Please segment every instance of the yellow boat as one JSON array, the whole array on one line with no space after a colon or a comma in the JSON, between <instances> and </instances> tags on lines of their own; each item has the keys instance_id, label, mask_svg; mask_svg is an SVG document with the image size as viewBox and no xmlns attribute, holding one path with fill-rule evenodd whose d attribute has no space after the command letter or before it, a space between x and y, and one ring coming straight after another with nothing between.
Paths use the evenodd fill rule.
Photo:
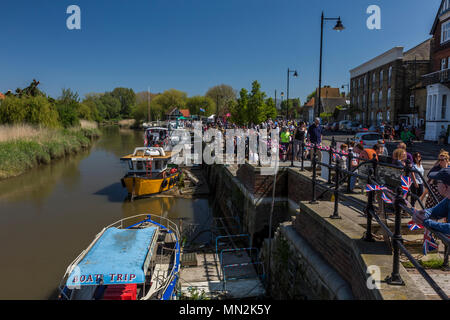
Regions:
<instances>
[{"instance_id":1,"label":"yellow boat","mask_svg":"<svg viewBox=\"0 0 450 320\"><path fill-rule=\"evenodd\" d=\"M173 154L169 151L164 151L163 148L149 147L141 147L135 149L133 154L128 155L121 158L121 162L125 165L126 173L122 180L122 185L127 189L131 199L138 197L148 196L161 193L173 189L179 180L180 174L179 170L175 168L168 168L169 162Z\"/></svg>"}]
</instances>

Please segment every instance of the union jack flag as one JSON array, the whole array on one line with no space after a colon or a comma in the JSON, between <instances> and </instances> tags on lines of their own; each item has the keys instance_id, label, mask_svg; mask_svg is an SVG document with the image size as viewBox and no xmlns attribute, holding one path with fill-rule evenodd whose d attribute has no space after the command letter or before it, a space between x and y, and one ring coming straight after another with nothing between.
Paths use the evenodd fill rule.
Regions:
<instances>
[{"instance_id":1,"label":"union jack flag","mask_svg":"<svg viewBox=\"0 0 450 320\"><path fill-rule=\"evenodd\" d=\"M383 192L381 196L382 200L386 203L391 204L393 203L393 201L387 197L385 193Z\"/></svg>"},{"instance_id":2,"label":"union jack flag","mask_svg":"<svg viewBox=\"0 0 450 320\"><path fill-rule=\"evenodd\" d=\"M419 229L423 229L423 226L419 225L417 225L414 221L410 221L408 224L409 229L412 231Z\"/></svg>"},{"instance_id":3,"label":"union jack flag","mask_svg":"<svg viewBox=\"0 0 450 320\"><path fill-rule=\"evenodd\" d=\"M430 252L438 249L438 245L434 239L430 231L426 229L425 230L424 236L423 251L424 255L426 255Z\"/></svg>"},{"instance_id":4,"label":"union jack flag","mask_svg":"<svg viewBox=\"0 0 450 320\"><path fill-rule=\"evenodd\" d=\"M401 182L403 193L404 198L406 198L407 193L408 193L410 188L412 184L412 179L409 177L401 176Z\"/></svg>"},{"instance_id":5,"label":"union jack flag","mask_svg":"<svg viewBox=\"0 0 450 320\"><path fill-rule=\"evenodd\" d=\"M367 192L378 191L387 190L387 188L383 186L375 185L371 185L367 184L366 187L365 191Z\"/></svg>"}]
</instances>

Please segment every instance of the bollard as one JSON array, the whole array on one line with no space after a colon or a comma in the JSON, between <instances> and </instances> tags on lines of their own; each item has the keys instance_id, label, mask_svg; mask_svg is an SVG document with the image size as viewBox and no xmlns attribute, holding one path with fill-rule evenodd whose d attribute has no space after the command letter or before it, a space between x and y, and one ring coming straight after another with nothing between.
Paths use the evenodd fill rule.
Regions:
<instances>
[{"instance_id":1,"label":"bollard","mask_svg":"<svg viewBox=\"0 0 450 320\"><path fill-rule=\"evenodd\" d=\"M368 193L368 201L365 212L366 214L367 219L366 228L366 232L365 236L363 240L367 242L374 242L374 240L372 234L372 214L374 211L374 204L373 206L374 201L375 191L372 191ZM367 183L372 185L372 169L370 169L368 175L368 179Z\"/></svg>"},{"instance_id":2,"label":"bollard","mask_svg":"<svg viewBox=\"0 0 450 320\"><path fill-rule=\"evenodd\" d=\"M400 250L399 246L398 241L402 241L401 230L401 211L400 204L403 200L401 188L397 188L397 190L394 204L395 210L395 228L393 240L393 271L390 277L386 278L386 282L391 285L404 285L404 282L401 277L399 272L400 256Z\"/></svg>"},{"instance_id":3,"label":"bollard","mask_svg":"<svg viewBox=\"0 0 450 320\"><path fill-rule=\"evenodd\" d=\"M335 196L334 210L333 215L330 216L331 219L341 219L341 216L340 218L338 210L339 198L339 183L340 169L338 164L336 164L335 167L335 185L334 198Z\"/></svg>"},{"instance_id":4,"label":"bollard","mask_svg":"<svg viewBox=\"0 0 450 320\"><path fill-rule=\"evenodd\" d=\"M317 145L314 145L313 151L312 164L312 170L313 174L312 181L312 200L308 203L312 204L316 204L318 203L316 199L316 174L317 154L316 156L317 149Z\"/></svg>"}]
</instances>

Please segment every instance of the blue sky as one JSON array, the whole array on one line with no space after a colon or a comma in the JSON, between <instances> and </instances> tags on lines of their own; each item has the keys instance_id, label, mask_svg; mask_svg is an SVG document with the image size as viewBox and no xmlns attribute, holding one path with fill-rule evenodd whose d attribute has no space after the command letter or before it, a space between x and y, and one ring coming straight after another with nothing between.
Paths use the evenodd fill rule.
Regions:
<instances>
[{"instance_id":1,"label":"blue sky","mask_svg":"<svg viewBox=\"0 0 450 320\"><path fill-rule=\"evenodd\" d=\"M109 91L119 86L132 88L137 92L151 88L151 92L160 92L172 88L187 92L189 96L205 94L210 87L223 83L230 85L238 91L243 87L250 89L252 81L257 80L268 95L273 96L275 91L286 91L287 68L296 69L300 74L299 78L290 80L290 97L299 97L303 101L318 85L321 10L328 17L340 16L346 29L340 33L333 30L334 22L330 21L325 24L324 43L323 85L340 86L349 83L349 70L395 46L403 46L407 50L427 39L441 0L318 0L314 1L294 0L134 0L127 1L83 0L2 0L0 15L0 92L26 86L35 78L41 81L41 89L53 97L59 96L62 88L71 88L82 96L87 93ZM66 8L74 3L81 8L81 30L68 30L66 26ZM366 27L367 7L373 3L381 7L381 30L370 30Z\"/></svg>"}]
</instances>

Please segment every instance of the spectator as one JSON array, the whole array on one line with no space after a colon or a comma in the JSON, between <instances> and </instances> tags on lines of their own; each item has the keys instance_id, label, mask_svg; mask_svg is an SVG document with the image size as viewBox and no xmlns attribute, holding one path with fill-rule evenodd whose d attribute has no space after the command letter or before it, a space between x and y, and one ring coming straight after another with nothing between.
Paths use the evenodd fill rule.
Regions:
<instances>
[{"instance_id":1,"label":"spectator","mask_svg":"<svg viewBox=\"0 0 450 320\"><path fill-rule=\"evenodd\" d=\"M448 223L450 216L450 168L444 168L439 171L434 172L429 175L430 179L436 181L437 187L439 193L443 199L439 204L432 208L415 212L413 218L415 222L428 228L445 234L450 236L450 223ZM447 218L447 223L441 223L433 220L443 219L441 218Z\"/></svg>"},{"instance_id":2,"label":"spectator","mask_svg":"<svg viewBox=\"0 0 450 320\"><path fill-rule=\"evenodd\" d=\"M304 122L302 121L296 129L295 131L294 138L294 146L295 160L299 160L300 158L299 156L300 150L302 143L304 143L307 131L306 130L306 126Z\"/></svg>"},{"instance_id":3,"label":"spectator","mask_svg":"<svg viewBox=\"0 0 450 320\"><path fill-rule=\"evenodd\" d=\"M289 151L290 137L290 133L286 127L283 127L280 138L281 141L282 153L281 155L283 163L285 160L286 162L286 158Z\"/></svg>"},{"instance_id":4,"label":"spectator","mask_svg":"<svg viewBox=\"0 0 450 320\"><path fill-rule=\"evenodd\" d=\"M413 159L412 155L408 152L407 153L407 148L406 144L402 142L403 143L399 143L397 147L399 149L404 149L406 153L407 157L407 159L411 164L413 163Z\"/></svg>"},{"instance_id":5,"label":"spectator","mask_svg":"<svg viewBox=\"0 0 450 320\"><path fill-rule=\"evenodd\" d=\"M420 198L424 191L423 182L421 175L423 178L424 174L424 169L422 165L422 160L420 152L416 152L413 156L414 162L414 164L412 168L420 173L420 175L417 173L412 172L412 179L413 183L411 187L411 193L416 195L416 196ZM411 203L412 207L414 207L416 202L416 198L415 197L411 197Z\"/></svg>"},{"instance_id":6,"label":"spectator","mask_svg":"<svg viewBox=\"0 0 450 320\"><path fill-rule=\"evenodd\" d=\"M364 150L361 154L360 157L366 160L371 160L375 158L378 162L378 151L381 151L381 155L382 155L384 147L382 145L378 144L375 144L373 148L369 148L365 149Z\"/></svg>"},{"instance_id":7,"label":"spectator","mask_svg":"<svg viewBox=\"0 0 450 320\"><path fill-rule=\"evenodd\" d=\"M403 131L401 133L401 140L406 144L412 143L414 138L415 138L414 134L410 131L409 131L408 127L405 127Z\"/></svg>"},{"instance_id":8,"label":"spectator","mask_svg":"<svg viewBox=\"0 0 450 320\"><path fill-rule=\"evenodd\" d=\"M322 139L323 128L320 126L320 119L316 118L314 122L309 128L307 133L308 135L308 141L313 144L319 146L321 145ZM321 159L321 154L320 150L317 151L318 160L320 163ZM311 158L312 159L313 152L310 152Z\"/></svg>"},{"instance_id":9,"label":"spectator","mask_svg":"<svg viewBox=\"0 0 450 320\"><path fill-rule=\"evenodd\" d=\"M399 166L404 166L406 165L407 155L405 150L400 148L397 148L393 153L393 164Z\"/></svg>"},{"instance_id":10,"label":"spectator","mask_svg":"<svg viewBox=\"0 0 450 320\"><path fill-rule=\"evenodd\" d=\"M351 169L354 173L358 173L357 167L358 167L361 155L364 151L364 149L363 145L359 143L355 145L351 152L352 152L353 159L352 157ZM355 176L351 176L350 181L350 191L353 192L355 186L357 181L357 177ZM354 144L354 141L349 144Z\"/></svg>"},{"instance_id":11,"label":"spectator","mask_svg":"<svg viewBox=\"0 0 450 320\"><path fill-rule=\"evenodd\" d=\"M421 197L421 202L427 197L425 205L425 208L431 208L437 205L441 201L443 200L443 197L439 194L437 186L437 182L432 179L430 175L441 170L441 169L448 168L450 163L449 162L449 153L443 150L439 153L438 161L435 165L430 171L428 175L429 181L428 179L428 184L432 192L437 198L437 203L433 197L429 195L429 190L425 189Z\"/></svg>"}]
</instances>

